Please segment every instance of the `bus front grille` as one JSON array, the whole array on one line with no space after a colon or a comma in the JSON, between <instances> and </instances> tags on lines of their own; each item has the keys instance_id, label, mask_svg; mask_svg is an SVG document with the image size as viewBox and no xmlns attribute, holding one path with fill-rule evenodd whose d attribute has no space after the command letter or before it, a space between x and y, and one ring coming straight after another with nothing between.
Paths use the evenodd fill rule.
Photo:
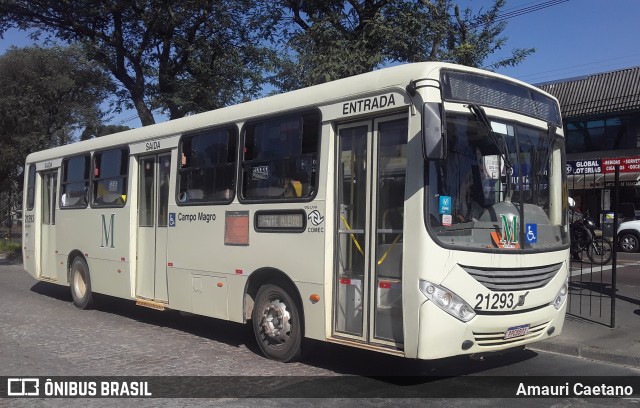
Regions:
<instances>
[{"instance_id":1,"label":"bus front grille","mask_svg":"<svg viewBox=\"0 0 640 408\"><path fill-rule=\"evenodd\" d=\"M555 264L536 268L507 268L503 269L485 268L479 268L460 265L467 273L488 289L495 291L508 291L529 290L544 287L557 273L563 264L559 263Z\"/></svg>"},{"instance_id":2,"label":"bus front grille","mask_svg":"<svg viewBox=\"0 0 640 408\"><path fill-rule=\"evenodd\" d=\"M476 344L481 347L501 346L511 344L513 344L528 340L532 340L540 337L549 323L547 322L529 328L528 332L523 336L505 339L505 332L473 332Z\"/></svg>"}]
</instances>

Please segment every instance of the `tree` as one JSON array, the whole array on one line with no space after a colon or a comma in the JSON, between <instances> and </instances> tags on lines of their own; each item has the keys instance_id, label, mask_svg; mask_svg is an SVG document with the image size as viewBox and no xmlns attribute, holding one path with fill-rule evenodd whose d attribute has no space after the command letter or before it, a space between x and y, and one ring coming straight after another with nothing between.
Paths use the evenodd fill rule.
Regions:
<instances>
[{"instance_id":1,"label":"tree","mask_svg":"<svg viewBox=\"0 0 640 408\"><path fill-rule=\"evenodd\" d=\"M500 37L506 26L506 22L499 19L501 9L505 6L506 0L494 0L494 4L488 11L475 14L468 8L461 14L458 5L453 6L453 18L449 20L446 39L447 44L435 53L435 58L474 67L482 67L489 55L504 47L507 41L506 37ZM532 48L512 50L510 57L489 64L488 68L493 69L506 66L515 66L536 50ZM440 2L446 5L446 11L450 11L452 6L449 0Z\"/></svg>"},{"instance_id":2,"label":"tree","mask_svg":"<svg viewBox=\"0 0 640 408\"><path fill-rule=\"evenodd\" d=\"M124 131L129 130L130 127L123 125L100 125L96 126L87 126L81 135L79 140L86 140L103 136Z\"/></svg>"},{"instance_id":3,"label":"tree","mask_svg":"<svg viewBox=\"0 0 640 408\"><path fill-rule=\"evenodd\" d=\"M100 105L112 90L112 84L109 77L86 58L80 49L76 47L64 48L60 47L46 48L35 47L19 49L14 47L0 57L0 88L3 92L0 96L0 180L11 182L16 179L21 184L20 174L26 157L31 152L65 144L71 141L74 132L81 128L99 123L102 116Z\"/></svg>"},{"instance_id":4,"label":"tree","mask_svg":"<svg viewBox=\"0 0 640 408\"><path fill-rule=\"evenodd\" d=\"M490 55L504 46L507 39L500 36L507 24L498 18L506 0L495 0L488 10L474 13L468 8L461 13L458 6L451 0L286 0L266 6L264 13L271 16L269 34L282 48L277 74L272 78L278 88L286 90L307 86L369 71L391 63L440 60L477 67L482 66ZM533 49L515 49L510 57L493 63L492 68L517 64L534 51Z\"/></svg>"},{"instance_id":5,"label":"tree","mask_svg":"<svg viewBox=\"0 0 640 408\"><path fill-rule=\"evenodd\" d=\"M191 113L214 109L255 96L261 88L263 68L269 54L254 37L251 23L244 13L251 7L251 0L186 0L182 1L160 0L81 0L69 1L47 0L5 0L0 3L0 28L17 27L23 29L37 29L54 34L57 38L70 42L80 42L92 58L106 68L120 84L118 95L120 103L136 109L143 125L155 124L152 111L157 109L169 114L170 119L177 119Z\"/></svg>"}]
</instances>

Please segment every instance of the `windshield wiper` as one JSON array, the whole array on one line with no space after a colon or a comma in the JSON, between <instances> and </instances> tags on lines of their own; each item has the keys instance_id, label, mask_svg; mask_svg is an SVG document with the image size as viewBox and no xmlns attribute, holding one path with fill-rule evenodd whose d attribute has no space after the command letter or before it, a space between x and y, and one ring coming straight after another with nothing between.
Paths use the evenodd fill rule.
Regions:
<instances>
[{"instance_id":1,"label":"windshield wiper","mask_svg":"<svg viewBox=\"0 0 640 408\"><path fill-rule=\"evenodd\" d=\"M491 124L483 108L476 104L468 104L467 106L476 119L482 126L485 129L486 135L491 142L498 150L505 164L506 169L506 184L505 201L510 202L512 193L512 182L511 177L513 173L513 166L510 159L508 146L504 137L493 131Z\"/></svg>"},{"instance_id":2,"label":"windshield wiper","mask_svg":"<svg viewBox=\"0 0 640 408\"><path fill-rule=\"evenodd\" d=\"M549 162L553 148L553 141L557 127L549 123L547 131L545 135L541 135L539 139L537 148L532 151L532 156L533 184L535 187L533 190L533 195L536 203L538 202L539 194L542 189L542 184L546 181L546 177L548 174L548 170Z\"/></svg>"},{"instance_id":3,"label":"windshield wiper","mask_svg":"<svg viewBox=\"0 0 640 408\"><path fill-rule=\"evenodd\" d=\"M539 142L538 151L541 152L541 158L542 158L536 167L536 175L543 175L549 162L550 156L553 149L553 139L556 131L556 127L552 124L548 124L548 128L547 132L546 137L541 137Z\"/></svg>"}]
</instances>

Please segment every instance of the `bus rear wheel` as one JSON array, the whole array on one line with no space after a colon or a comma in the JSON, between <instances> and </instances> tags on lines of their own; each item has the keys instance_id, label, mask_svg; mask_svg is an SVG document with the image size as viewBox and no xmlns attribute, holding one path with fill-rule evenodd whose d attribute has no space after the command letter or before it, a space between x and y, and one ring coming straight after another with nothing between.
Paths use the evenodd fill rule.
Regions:
<instances>
[{"instance_id":1,"label":"bus rear wheel","mask_svg":"<svg viewBox=\"0 0 640 408\"><path fill-rule=\"evenodd\" d=\"M93 298L91 290L91 286L89 270L87 263L82 257L76 257L71 265L70 278L70 287L74 305L81 309L90 309L93 305Z\"/></svg>"},{"instance_id":2,"label":"bus rear wheel","mask_svg":"<svg viewBox=\"0 0 640 408\"><path fill-rule=\"evenodd\" d=\"M278 285L269 284L261 287L257 294L255 303L252 313L252 323L255 336L260 349L267 357L280 362L289 362L294 361L300 357L302 335L300 315L296 303L288 292Z\"/></svg>"}]
</instances>

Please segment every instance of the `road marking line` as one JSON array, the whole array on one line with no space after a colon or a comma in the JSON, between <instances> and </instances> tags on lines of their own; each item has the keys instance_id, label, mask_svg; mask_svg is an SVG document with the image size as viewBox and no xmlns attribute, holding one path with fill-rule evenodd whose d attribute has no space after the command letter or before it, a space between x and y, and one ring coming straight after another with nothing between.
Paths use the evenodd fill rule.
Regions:
<instances>
[{"instance_id":1,"label":"road marking line","mask_svg":"<svg viewBox=\"0 0 640 408\"><path fill-rule=\"evenodd\" d=\"M602 272L606 270L611 270L613 265L609 264L608 265L604 265L599 268L597 264L587 268L571 268L571 277L576 276L588 274L595 272ZM619 265L621 264L616 265L618 269L630 266L640 266L640 261L626 264Z\"/></svg>"}]
</instances>

